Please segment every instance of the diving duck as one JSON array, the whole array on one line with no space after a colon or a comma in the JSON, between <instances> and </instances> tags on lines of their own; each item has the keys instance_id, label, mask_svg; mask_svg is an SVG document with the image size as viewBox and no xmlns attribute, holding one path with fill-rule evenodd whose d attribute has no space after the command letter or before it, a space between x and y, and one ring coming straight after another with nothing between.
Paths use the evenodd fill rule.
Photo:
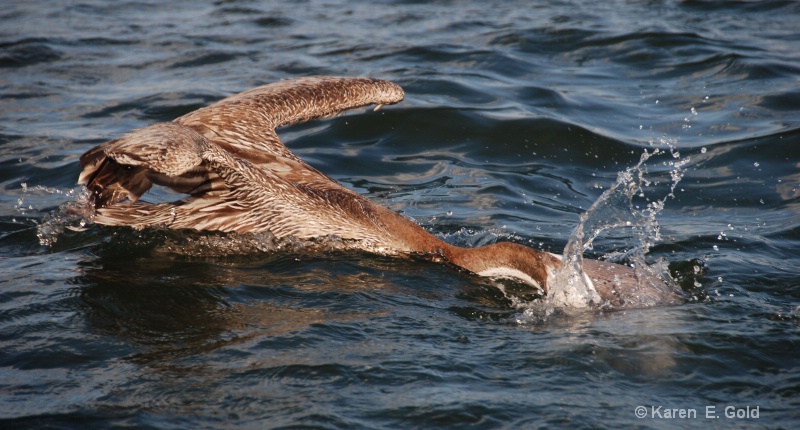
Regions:
<instances>
[{"instance_id":1,"label":"diving duck","mask_svg":"<svg viewBox=\"0 0 800 430\"><path fill-rule=\"evenodd\" d=\"M330 117L349 109L376 104L376 109L402 101L405 93L397 84L370 78L310 77L276 82L237 94L168 122L151 125L90 149L79 159L82 167L78 182L91 192L95 223L111 226L127 226L139 229L156 227L242 233L270 232L278 238L294 237L303 240L331 236L340 238L367 252L393 256L425 255L431 260L450 264L480 276L514 279L547 292L561 263L561 257L514 243L503 242L471 249L448 244L410 220L343 186L303 161L287 148L275 132L276 128L318 118ZM626 296L654 286L661 279L644 279L630 267L588 259L583 261L584 279L607 305L624 306ZM166 203L144 203L139 198L154 185L164 186L186 196L182 200Z\"/></svg>"}]
</instances>

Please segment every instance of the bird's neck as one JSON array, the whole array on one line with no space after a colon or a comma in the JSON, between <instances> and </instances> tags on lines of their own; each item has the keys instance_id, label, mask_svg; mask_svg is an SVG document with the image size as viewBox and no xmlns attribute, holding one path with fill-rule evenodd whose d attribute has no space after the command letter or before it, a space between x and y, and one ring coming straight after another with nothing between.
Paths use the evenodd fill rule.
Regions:
<instances>
[{"instance_id":1,"label":"bird's neck","mask_svg":"<svg viewBox=\"0 0 800 430\"><path fill-rule=\"evenodd\" d=\"M534 250L525 246L507 242L503 242L476 248L462 248L450 246L442 250L444 256L449 262L481 276L501 278L511 278L541 289L546 292L548 288L547 279L560 264L559 260L551 254Z\"/></svg>"},{"instance_id":2,"label":"bird's neck","mask_svg":"<svg viewBox=\"0 0 800 430\"><path fill-rule=\"evenodd\" d=\"M547 281L555 269L560 266L560 259L546 252L541 252L519 244L503 242L476 248L463 248L451 245L429 233L413 222L396 213L380 207L372 206L381 229L387 233L384 239L390 248L414 254L425 255L437 261L445 261L481 276L503 278L512 278L543 290L546 292L548 288Z\"/></svg>"}]
</instances>

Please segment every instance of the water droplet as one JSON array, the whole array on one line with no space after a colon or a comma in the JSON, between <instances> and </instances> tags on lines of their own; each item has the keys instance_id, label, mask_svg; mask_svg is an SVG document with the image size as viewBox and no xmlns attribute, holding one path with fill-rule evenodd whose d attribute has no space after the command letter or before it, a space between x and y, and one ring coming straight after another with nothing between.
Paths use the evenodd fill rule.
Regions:
<instances>
[{"instance_id":1,"label":"water droplet","mask_svg":"<svg viewBox=\"0 0 800 430\"><path fill-rule=\"evenodd\" d=\"M758 168L760 165L760 163L759 162L755 162L753 163L754 167Z\"/></svg>"},{"instance_id":2,"label":"water droplet","mask_svg":"<svg viewBox=\"0 0 800 430\"><path fill-rule=\"evenodd\" d=\"M719 249L717 245L713 245L713 247L712 247L714 251L718 251Z\"/></svg>"},{"instance_id":3,"label":"water droplet","mask_svg":"<svg viewBox=\"0 0 800 430\"><path fill-rule=\"evenodd\" d=\"M707 148L706 147L702 147L701 149L701 153L705 154L707 152Z\"/></svg>"}]
</instances>

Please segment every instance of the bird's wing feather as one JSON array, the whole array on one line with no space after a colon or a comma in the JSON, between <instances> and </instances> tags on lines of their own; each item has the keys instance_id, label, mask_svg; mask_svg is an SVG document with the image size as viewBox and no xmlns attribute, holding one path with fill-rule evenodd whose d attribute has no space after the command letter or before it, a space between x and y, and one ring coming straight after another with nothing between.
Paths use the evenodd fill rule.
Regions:
<instances>
[{"instance_id":1,"label":"bird's wing feather","mask_svg":"<svg viewBox=\"0 0 800 430\"><path fill-rule=\"evenodd\" d=\"M173 123L161 123L128 133L119 139L104 143L90 150L81 157L82 170L78 183L86 185L94 194L96 207L107 206L127 198L134 202L154 184L164 185L181 192L190 192L208 181L210 174L202 165L201 151L205 139L197 132L187 127Z\"/></svg>"},{"instance_id":2,"label":"bird's wing feather","mask_svg":"<svg viewBox=\"0 0 800 430\"><path fill-rule=\"evenodd\" d=\"M390 82L370 78L309 77L276 82L252 89L221 100L207 107L196 110L176 119L177 123L194 128L209 140L237 157L261 164L265 155L269 155L300 161L282 142L275 132L276 128L318 118L333 116L346 110L373 104L381 106L401 102L405 94L400 87Z\"/></svg>"},{"instance_id":3,"label":"bird's wing feather","mask_svg":"<svg viewBox=\"0 0 800 430\"><path fill-rule=\"evenodd\" d=\"M84 169L79 179L96 194L96 222L113 225L129 225L140 228L157 225L179 228L244 232L269 230L278 236L314 237L322 233L368 241L381 229L376 227L376 206L367 199L351 191L309 166L286 148L275 133L276 127L336 114L344 110L370 104L392 104L403 100L403 91L390 82L366 78L327 78L320 77L290 80L264 86L238 94L169 122L139 130L90 150L80 159ZM164 185L191 196L174 203L146 204L116 204L127 197L134 203L154 184Z\"/></svg>"}]
</instances>

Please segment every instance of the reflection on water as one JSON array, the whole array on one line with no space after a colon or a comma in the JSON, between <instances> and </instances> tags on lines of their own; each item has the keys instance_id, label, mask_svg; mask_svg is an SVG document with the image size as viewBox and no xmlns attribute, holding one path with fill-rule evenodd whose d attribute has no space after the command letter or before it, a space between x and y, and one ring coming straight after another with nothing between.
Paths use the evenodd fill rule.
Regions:
<instances>
[{"instance_id":1,"label":"reflection on water","mask_svg":"<svg viewBox=\"0 0 800 430\"><path fill-rule=\"evenodd\" d=\"M330 301L359 302L357 295L381 288L374 278L359 273L349 274L343 273L325 282L316 274L308 274L306 283L298 276L267 275L259 268L266 264L280 272L281 258L256 259L250 258L212 264L145 253L122 259L105 257L99 266L87 268L74 282L81 286L80 297L86 307L87 322L102 332L114 336L136 348L139 352L130 357L135 362L152 366L178 367L181 359L207 353L221 348L228 349L257 340L293 334L299 336L313 326L368 320L386 314L379 308L362 308L355 303L330 306Z\"/></svg>"}]
</instances>

